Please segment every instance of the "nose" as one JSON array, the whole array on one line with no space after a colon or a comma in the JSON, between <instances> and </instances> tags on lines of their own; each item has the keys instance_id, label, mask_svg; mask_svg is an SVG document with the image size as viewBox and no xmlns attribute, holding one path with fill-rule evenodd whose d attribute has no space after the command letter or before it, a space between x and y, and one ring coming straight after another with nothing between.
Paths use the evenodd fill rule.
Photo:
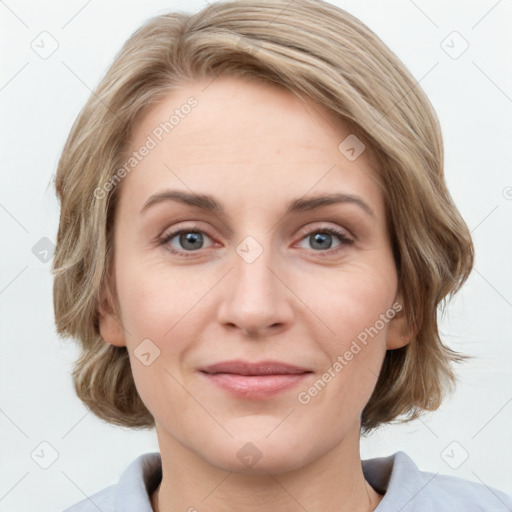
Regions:
<instances>
[{"instance_id":1,"label":"nose","mask_svg":"<svg viewBox=\"0 0 512 512\"><path fill-rule=\"evenodd\" d=\"M218 310L218 320L226 329L239 330L244 336L254 338L263 338L281 332L290 326L293 318L293 310L291 302L293 294L286 284L286 278L270 251L264 250L254 261L246 260L237 253L233 254L233 268L224 284L221 304Z\"/></svg>"}]
</instances>

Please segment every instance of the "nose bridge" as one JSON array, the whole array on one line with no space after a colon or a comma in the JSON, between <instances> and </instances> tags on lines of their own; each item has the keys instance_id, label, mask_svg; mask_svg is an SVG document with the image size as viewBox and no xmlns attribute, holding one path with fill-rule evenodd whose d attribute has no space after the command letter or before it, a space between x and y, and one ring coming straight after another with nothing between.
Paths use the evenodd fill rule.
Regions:
<instances>
[{"instance_id":1,"label":"nose bridge","mask_svg":"<svg viewBox=\"0 0 512 512\"><path fill-rule=\"evenodd\" d=\"M266 245L265 249L256 247L253 241L243 241L236 249L237 254L234 258L235 272L235 281L234 286L237 293L244 292L242 297L249 297L252 295L256 298L265 298L267 301L276 295L272 292L275 292L275 277L269 269L272 268L275 256L271 254L271 249Z\"/></svg>"},{"instance_id":2,"label":"nose bridge","mask_svg":"<svg viewBox=\"0 0 512 512\"><path fill-rule=\"evenodd\" d=\"M291 309L286 292L286 288L280 280L276 277L277 255L272 253L271 233L266 236L260 235L259 240L266 239L261 244L255 237L249 236L242 240L235 249L232 259L233 270L230 274L230 279L219 310L219 320L224 324L235 325L247 332L263 332L268 328L287 323L290 319Z\"/></svg>"}]
</instances>

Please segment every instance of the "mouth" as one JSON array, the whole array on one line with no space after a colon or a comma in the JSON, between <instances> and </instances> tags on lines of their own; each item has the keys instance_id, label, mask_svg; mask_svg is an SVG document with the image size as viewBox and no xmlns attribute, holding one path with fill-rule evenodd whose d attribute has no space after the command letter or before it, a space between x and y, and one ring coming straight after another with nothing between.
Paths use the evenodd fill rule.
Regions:
<instances>
[{"instance_id":1,"label":"mouth","mask_svg":"<svg viewBox=\"0 0 512 512\"><path fill-rule=\"evenodd\" d=\"M201 368L200 371L210 374L217 374L221 373L228 374L235 374L249 376L276 375L291 375L313 372L308 368L284 362L271 360L257 362L253 362L241 360L231 360L217 363Z\"/></svg>"},{"instance_id":2,"label":"mouth","mask_svg":"<svg viewBox=\"0 0 512 512\"><path fill-rule=\"evenodd\" d=\"M312 370L299 366L277 361L265 361L257 363L238 360L219 363L200 369L200 373L211 383L239 398L254 399L268 398L296 386L312 374Z\"/></svg>"}]
</instances>

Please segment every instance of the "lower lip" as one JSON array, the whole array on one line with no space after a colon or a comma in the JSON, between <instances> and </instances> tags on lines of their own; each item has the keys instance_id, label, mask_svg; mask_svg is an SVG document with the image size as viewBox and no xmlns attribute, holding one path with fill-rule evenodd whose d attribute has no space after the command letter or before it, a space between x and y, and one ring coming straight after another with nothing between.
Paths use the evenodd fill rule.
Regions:
<instances>
[{"instance_id":1,"label":"lower lip","mask_svg":"<svg viewBox=\"0 0 512 512\"><path fill-rule=\"evenodd\" d=\"M299 384L312 373L290 374L281 374L249 376L225 373L211 374L201 372L209 381L222 388L242 398L258 399L267 398L275 395Z\"/></svg>"}]
</instances>

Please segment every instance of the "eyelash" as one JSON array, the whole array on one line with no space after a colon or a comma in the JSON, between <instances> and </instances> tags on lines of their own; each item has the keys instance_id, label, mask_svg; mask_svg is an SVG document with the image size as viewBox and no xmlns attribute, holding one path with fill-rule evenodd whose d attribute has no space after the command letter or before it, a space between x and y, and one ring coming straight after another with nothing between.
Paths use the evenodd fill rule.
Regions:
<instances>
[{"instance_id":1,"label":"eyelash","mask_svg":"<svg viewBox=\"0 0 512 512\"><path fill-rule=\"evenodd\" d=\"M348 238L344 231L331 227L321 227L305 233L301 232L301 241L314 234L318 233L334 235L340 239L340 244L334 248L323 251L313 251L317 253L329 253L328 256L331 256L344 248L344 246L349 246L354 242L352 239ZM211 239L211 237L197 226L192 226L187 228L183 228L164 235L163 237L159 239L159 245L165 245L178 235L191 232L205 234ZM184 252L175 250L171 245L168 245L167 249L173 254L183 258L192 257L201 250L193 251L186 251Z\"/></svg>"}]
</instances>

